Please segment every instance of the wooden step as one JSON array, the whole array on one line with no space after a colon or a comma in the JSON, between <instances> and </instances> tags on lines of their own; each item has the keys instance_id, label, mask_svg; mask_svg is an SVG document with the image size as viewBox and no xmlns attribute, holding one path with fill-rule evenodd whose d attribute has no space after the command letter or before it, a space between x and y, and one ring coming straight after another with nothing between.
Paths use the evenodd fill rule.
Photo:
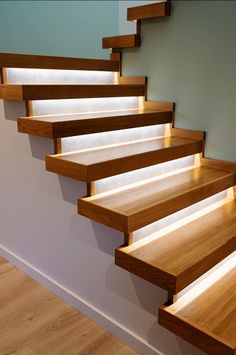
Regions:
<instances>
[{"instance_id":1,"label":"wooden step","mask_svg":"<svg viewBox=\"0 0 236 355\"><path fill-rule=\"evenodd\" d=\"M172 120L173 111L163 110L139 109L130 109L128 110L111 111L101 112L84 113L61 115L38 116L26 117L22 117L18 119L18 131L20 132L48 138L59 138L94 133L117 130L138 127L170 123Z\"/></svg>"},{"instance_id":2,"label":"wooden step","mask_svg":"<svg viewBox=\"0 0 236 355\"><path fill-rule=\"evenodd\" d=\"M148 242L148 238L143 241L135 243L129 246L117 248L115 258L116 264L144 279L175 294L179 292L221 261L223 259L236 250L236 201L230 201L222 206L193 221L178 229L169 233L164 236Z\"/></svg>"},{"instance_id":3,"label":"wooden step","mask_svg":"<svg viewBox=\"0 0 236 355\"><path fill-rule=\"evenodd\" d=\"M197 167L171 176L127 189L104 195L78 199L78 210L80 214L104 224L110 226L126 233L130 233L175 212L191 205L210 196L226 189L236 184L236 174L221 170L204 167Z\"/></svg>"},{"instance_id":4,"label":"wooden step","mask_svg":"<svg viewBox=\"0 0 236 355\"><path fill-rule=\"evenodd\" d=\"M81 70L104 71L119 71L119 61L112 60L94 59L78 58L64 57L52 56L34 55L22 54L4 53L0 53L0 68L26 68L49 69L76 70Z\"/></svg>"},{"instance_id":5,"label":"wooden step","mask_svg":"<svg viewBox=\"0 0 236 355\"><path fill-rule=\"evenodd\" d=\"M92 85L86 84L40 84L27 84L23 85L11 84L13 85L2 84L0 87L0 99L4 99L20 101L36 100L55 99L89 98L110 97L133 96L145 96L145 86L138 84L96 84Z\"/></svg>"},{"instance_id":6,"label":"wooden step","mask_svg":"<svg viewBox=\"0 0 236 355\"><path fill-rule=\"evenodd\" d=\"M120 48L129 48L136 47L140 46L140 35L136 34L131 34L129 35L124 35L108 37L104 37L102 43L102 47L103 49Z\"/></svg>"},{"instance_id":7,"label":"wooden step","mask_svg":"<svg viewBox=\"0 0 236 355\"><path fill-rule=\"evenodd\" d=\"M169 306L165 305L160 307L159 312L159 324L207 353L211 355L236 355L236 267L235 267L197 297L182 305L179 301Z\"/></svg>"},{"instance_id":8,"label":"wooden step","mask_svg":"<svg viewBox=\"0 0 236 355\"><path fill-rule=\"evenodd\" d=\"M128 8L127 11L127 19L128 21L132 21L148 19L161 17L165 17L170 15L170 3L171 2L167 1L166 2L162 2L150 4L134 7Z\"/></svg>"},{"instance_id":9,"label":"wooden step","mask_svg":"<svg viewBox=\"0 0 236 355\"><path fill-rule=\"evenodd\" d=\"M100 147L96 149L90 149L85 151L81 151L47 156L46 161L46 166L47 170L62 175L83 181L90 182L107 177L142 168L185 156L194 154L202 151L202 141L188 139L175 137L165 137L163 138L158 138L143 140L137 142L105 147Z\"/></svg>"}]
</instances>

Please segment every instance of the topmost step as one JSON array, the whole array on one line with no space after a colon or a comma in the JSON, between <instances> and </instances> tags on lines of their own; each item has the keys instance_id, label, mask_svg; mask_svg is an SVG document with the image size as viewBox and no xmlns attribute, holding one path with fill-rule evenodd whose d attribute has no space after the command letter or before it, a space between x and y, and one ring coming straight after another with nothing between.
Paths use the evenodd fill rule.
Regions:
<instances>
[{"instance_id":1,"label":"topmost step","mask_svg":"<svg viewBox=\"0 0 236 355\"><path fill-rule=\"evenodd\" d=\"M170 14L170 4L169 0L164 2L160 2L152 4L149 4L141 6L128 8L127 13L127 20L130 21L140 20L153 18L169 16Z\"/></svg>"},{"instance_id":2,"label":"topmost step","mask_svg":"<svg viewBox=\"0 0 236 355\"><path fill-rule=\"evenodd\" d=\"M119 61L99 59L74 58L68 57L49 56L37 55L19 54L7 53L0 53L0 68L27 68L50 69L77 70L107 71L119 71Z\"/></svg>"}]
</instances>

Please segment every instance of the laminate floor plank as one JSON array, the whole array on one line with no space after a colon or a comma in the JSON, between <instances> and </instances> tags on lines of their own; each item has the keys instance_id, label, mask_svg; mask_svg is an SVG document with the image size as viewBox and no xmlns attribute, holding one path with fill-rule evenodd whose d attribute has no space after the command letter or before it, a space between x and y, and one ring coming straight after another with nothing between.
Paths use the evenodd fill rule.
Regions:
<instances>
[{"instance_id":1,"label":"laminate floor plank","mask_svg":"<svg viewBox=\"0 0 236 355\"><path fill-rule=\"evenodd\" d=\"M115 354L120 355L131 355L135 353L114 337L91 321L82 314L65 303L46 289L19 270L2 258L0 256L0 354L29 355L99 355L111 355Z\"/></svg>"}]
</instances>

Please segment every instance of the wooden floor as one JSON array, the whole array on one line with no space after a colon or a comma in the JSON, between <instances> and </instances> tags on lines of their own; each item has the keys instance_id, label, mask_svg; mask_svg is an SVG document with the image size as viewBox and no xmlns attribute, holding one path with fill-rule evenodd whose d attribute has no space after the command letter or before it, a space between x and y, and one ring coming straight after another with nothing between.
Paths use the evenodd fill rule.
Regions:
<instances>
[{"instance_id":1,"label":"wooden floor","mask_svg":"<svg viewBox=\"0 0 236 355\"><path fill-rule=\"evenodd\" d=\"M0 355L14 354L21 355L80 355L94 354L103 355L109 354L122 355L132 355L137 354L104 330L96 325L80 313L65 303L46 289L30 278L7 261L0 257Z\"/></svg>"}]
</instances>

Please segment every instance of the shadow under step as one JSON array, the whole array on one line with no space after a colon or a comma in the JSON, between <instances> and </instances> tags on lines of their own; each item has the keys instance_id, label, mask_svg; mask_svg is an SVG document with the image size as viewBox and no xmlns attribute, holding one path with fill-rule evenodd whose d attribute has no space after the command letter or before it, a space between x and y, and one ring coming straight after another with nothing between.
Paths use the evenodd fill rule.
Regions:
<instances>
[{"instance_id":1,"label":"shadow under step","mask_svg":"<svg viewBox=\"0 0 236 355\"><path fill-rule=\"evenodd\" d=\"M155 240L148 241L148 237L141 241L128 246L117 248L115 255L115 261L117 265L154 284L175 294L179 292L221 261L236 250L236 201L230 201L203 216Z\"/></svg>"},{"instance_id":2,"label":"shadow under step","mask_svg":"<svg viewBox=\"0 0 236 355\"><path fill-rule=\"evenodd\" d=\"M119 230L125 233L130 233L145 226L182 209L232 186L236 184L236 178L235 174L221 170L204 167L197 167L171 176L128 188L123 190L107 194L78 199L78 212L82 215Z\"/></svg>"},{"instance_id":3,"label":"shadow under step","mask_svg":"<svg viewBox=\"0 0 236 355\"><path fill-rule=\"evenodd\" d=\"M36 100L59 99L88 98L112 97L133 96L145 96L145 85L139 84L26 84L22 85L14 84L2 84L0 87L0 99L23 101Z\"/></svg>"},{"instance_id":4,"label":"shadow under step","mask_svg":"<svg viewBox=\"0 0 236 355\"><path fill-rule=\"evenodd\" d=\"M236 266L214 283L201 294L193 299L188 300L185 304L181 299L172 305L164 305L159 308L159 324L185 340L211 355L236 355Z\"/></svg>"},{"instance_id":5,"label":"shadow under step","mask_svg":"<svg viewBox=\"0 0 236 355\"><path fill-rule=\"evenodd\" d=\"M75 70L81 70L104 71L119 71L119 61L112 60L98 59L77 58L67 57L54 56L34 55L24 54L4 53L0 53L0 68L24 68L47 69Z\"/></svg>"},{"instance_id":6,"label":"shadow under step","mask_svg":"<svg viewBox=\"0 0 236 355\"><path fill-rule=\"evenodd\" d=\"M18 119L18 131L24 133L49 138L59 138L87 134L109 131L125 129L153 125L171 123L173 111L167 110L137 109L131 109L129 110L111 111L102 112L84 113L64 115L22 117Z\"/></svg>"},{"instance_id":7,"label":"shadow under step","mask_svg":"<svg viewBox=\"0 0 236 355\"><path fill-rule=\"evenodd\" d=\"M46 157L46 169L49 171L86 182L90 182L127 172L186 156L198 153L202 151L202 141L176 137L163 137L116 145L103 147L70 153L66 153L50 155Z\"/></svg>"}]
</instances>

